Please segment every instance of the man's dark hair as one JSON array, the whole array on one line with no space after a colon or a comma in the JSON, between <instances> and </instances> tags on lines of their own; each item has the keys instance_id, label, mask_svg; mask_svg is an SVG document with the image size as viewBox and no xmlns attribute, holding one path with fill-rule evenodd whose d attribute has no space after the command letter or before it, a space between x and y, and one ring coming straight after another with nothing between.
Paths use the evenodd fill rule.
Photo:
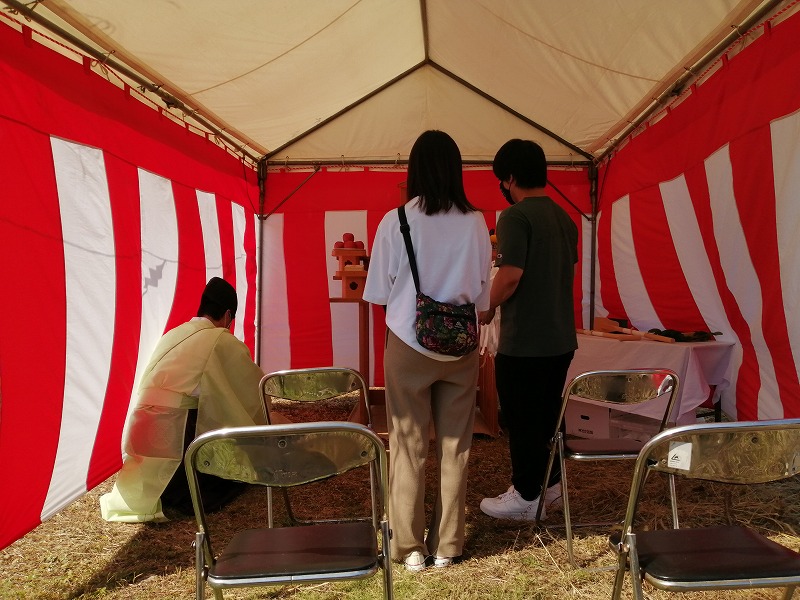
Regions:
<instances>
[{"instance_id":1,"label":"man's dark hair","mask_svg":"<svg viewBox=\"0 0 800 600\"><path fill-rule=\"evenodd\" d=\"M512 139L505 143L496 153L493 163L493 172L500 181L507 181L512 175L517 186L523 188L538 188L545 187L547 183L547 163L544 151L538 144L532 141L519 139Z\"/></svg>"},{"instance_id":2,"label":"man's dark hair","mask_svg":"<svg viewBox=\"0 0 800 600\"><path fill-rule=\"evenodd\" d=\"M200 304L198 309L197 316L208 316L215 320L221 319L224 315L226 311L231 310L231 319L235 318L235 314L238 306L238 299L235 288L231 284L219 277L213 277L207 284L201 297Z\"/></svg>"},{"instance_id":3,"label":"man's dark hair","mask_svg":"<svg viewBox=\"0 0 800 600\"><path fill-rule=\"evenodd\" d=\"M428 215L445 212L454 206L463 214L477 209L467 200L463 184L462 162L460 150L454 140L446 133L436 130L430 130L421 134L413 145L409 157L407 191L409 199L419 196L421 209Z\"/></svg>"}]
</instances>

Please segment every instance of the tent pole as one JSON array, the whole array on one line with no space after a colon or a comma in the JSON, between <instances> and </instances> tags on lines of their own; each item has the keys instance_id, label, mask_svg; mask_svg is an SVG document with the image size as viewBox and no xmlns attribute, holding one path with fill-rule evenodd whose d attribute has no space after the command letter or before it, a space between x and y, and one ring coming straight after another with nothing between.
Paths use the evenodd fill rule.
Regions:
<instances>
[{"instance_id":1,"label":"tent pole","mask_svg":"<svg viewBox=\"0 0 800 600\"><path fill-rule=\"evenodd\" d=\"M261 157L257 164L257 175L259 191L258 224L258 238L256 258L256 265L257 269L256 278L257 285L256 302L255 329L255 362L260 365L261 353L261 334L262 312L262 291L264 286L262 265L263 263L262 257L264 240L264 224L265 218L264 214L266 181L267 173L267 164L266 157Z\"/></svg>"},{"instance_id":2,"label":"tent pole","mask_svg":"<svg viewBox=\"0 0 800 600\"><path fill-rule=\"evenodd\" d=\"M593 328L595 308L595 298L596 286L595 282L597 257L597 226L598 204L597 184L598 182L598 170L596 165L593 164L588 167L588 174L590 186L591 218L590 270L589 309L589 329Z\"/></svg>"}]
</instances>

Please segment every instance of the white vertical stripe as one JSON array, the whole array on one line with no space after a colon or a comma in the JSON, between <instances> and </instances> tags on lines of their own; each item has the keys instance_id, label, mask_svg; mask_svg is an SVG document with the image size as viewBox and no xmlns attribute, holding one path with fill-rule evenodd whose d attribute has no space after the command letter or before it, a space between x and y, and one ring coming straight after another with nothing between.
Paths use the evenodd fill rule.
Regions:
<instances>
[{"instance_id":1,"label":"white vertical stripe","mask_svg":"<svg viewBox=\"0 0 800 600\"><path fill-rule=\"evenodd\" d=\"M590 292L591 290L591 271L593 259L592 254L592 223L581 217L580 223L581 227L580 233L581 237L582 256L578 258L580 262L581 276L580 282L581 288L582 322L576 325L581 328L590 328L591 300Z\"/></svg>"},{"instance_id":2,"label":"white vertical stripe","mask_svg":"<svg viewBox=\"0 0 800 600\"><path fill-rule=\"evenodd\" d=\"M750 327L751 337L757 357L761 380L761 386L758 397L758 418L774 418L776 414L782 414L782 407L778 393L773 363L763 335L761 318L763 311L761 288L748 249L735 201L732 168L727 145L708 157L705 162L713 220L715 238L718 244L721 263L728 287L734 295L745 319Z\"/></svg>"},{"instance_id":3,"label":"white vertical stripe","mask_svg":"<svg viewBox=\"0 0 800 600\"><path fill-rule=\"evenodd\" d=\"M342 241L343 233L352 233L356 239L366 243L367 238L366 211L329 211L325 213L325 246L327 250L326 260L328 273L329 297L343 297L342 281L332 279L338 269L338 259L330 255L336 241ZM358 308L357 304L345 304L337 303L331 305L330 317L332 330L333 360L334 365L359 370L359 353ZM370 369L372 372L374 360L370 360ZM371 381L371 374L362 374L367 378Z\"/></svg>"},{"instance_id":4,"label":"white vertical stripe","mask_svg":"<svg viewBox=\"0 0 800 600\"><path fill-rule=\"evenodd\" d=\"M614 203L612 214L612 229L611 234L613 263L621 301L632 325L641 330L647 330L653 328L664 329L656 314L644 283L635 250L630 213L630 196L625 196Z\"/></svg>"},{"instance_id":5,"label":"white vertical stripe","mask_svg":"<svg viewBox=\"0 0 800 600\"><path fill-rule=\"evenodd\" d=\"M601 269L601 262L595 258L597 271L595 275L595 296L594 300L596 317L609 317L609 312L603 304L602 300ZM596 230L599 231L603 216L602 211L598 211L596 218ZM588 288L586 288L587 294L588 292Z\"/></svg>"},{"instance_id":6,"label":"white vertical stripe","mask_svg":"<svg viewBox=\"0 0 800 600\"><path fill-rule=\"evenodd\" d=\"M139 381L154 349L165 329L175 294L178 270L178 225L172 186L169 180L146 171L138 169L141 219L142 268L142 312L137 364L129 412L135 406ZM124 445L125 436L124 432L122 439Z\"/></svg>"},{"instance_id":7,"label":"white vertical stripe","mask_svg":"<svg viewBox=\"0 0 800 600\"><path fill-rule=\"evenodd\" d=\"M722 340L735 342L730 365L724 383L717 386L717 392L722 393L725 412L730 415L735 415L735 375L742 360L742 352L739 340L730 324L718 291L712 268L707 256L701 233L685 178L683 174L672 181L661 183L660 188L669 227L681 268L692 296L706 324L711 331L723 332Z\"/></svg>"},{"instance_id":8,"label":"white vertical stripe","mask_svg":"<svg viewBox=\"0 0 800 600\"><path fill-rule=\"evenodd\" d=\"M213 277L223 277L221 240L217 210L216 200L213 194L197 190L196 194L201 225L205 258L206 275L205 280L206 282Z\"/></svg>"},{"instance_id":9,"label":"white vertical stripe","mask_svg":"<svg viewBox=\"0 0 800 600\"><path fill-rule=\"evenodd\" d=\"M260 365L266 373L289 368L291 364L289 313L284 246L284 215L275 213L262 223L264 229L262 253L262 294L260 343L261 351Z\"/></svg>"},{"instance_id":10,"label":"white vertical stripe","mask_svg":"<svg viewBox=\"0 0 800 600\"><path fill-rule=\"evenodd\" d=\"M236 288L238 300L237 316L234 328L234 333L237 338L244 341L244 325L247 319L252 319L253 315L246 315L246 302L248 287L246 272L246 253L244 245L244 237L247 220L243 207L235 203L231 203L233 232L234 262L236 277Z\"/></svg>"},{"instance_id":11,"label":"white vertical stripe","mask_svg":"<svg viewBox=\"0 0 800 600\"><path fill-rule=\"evenodd\" d=\"M670 232L682 271L695 301L707 325L713 330L723 331L727 335L731 328L719 295L712 269L705 250L702 237L685 178L682 175L672 181L661 183L660 188Z\"/></svg>"},{"instance_id":12,"label":"white vertical stripe","mask_svg":"<svg viewBox=\"0 0 800 600\"><path fill-rule=\"evenodd\" d=\"M51 143L59 200L64 248L66 283L66 370L59 442L49 488L41 513L42 520L48 518L86 490L86 481L93 445L102 411L110 368L114 332L116 279L114 234L103 154L100 150L51 138Z\"/></svg>"},{"instance_id":13,"label":"white vertical stripe","mask_svg":"<svg viewBox=\"0 0 800 600\"><path fill-rule=\"evenodd\" d=\"M784 313L786 320L790 344L795 362L800 361L800 271L797 266L800 262L800 203L798 199L800 195L800 111L771 123L773 166L775 186L777 233Z\"/></svg>"}]
</instances>

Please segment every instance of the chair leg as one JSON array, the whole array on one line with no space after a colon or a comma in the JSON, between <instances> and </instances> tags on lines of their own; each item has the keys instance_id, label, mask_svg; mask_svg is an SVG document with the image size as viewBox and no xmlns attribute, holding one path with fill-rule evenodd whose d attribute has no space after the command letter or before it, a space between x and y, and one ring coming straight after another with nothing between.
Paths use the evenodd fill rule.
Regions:
<instances>
[{"instance_id":1,"label":"chair leg","mask_svg":"<svg viewBox=\"0 0 800 600\"><path fill-rule=\"evenodd\" d=\"M203 552L202 548L203 540L203 533L197 532L195 539L195 557L196 579L196 600L204 600L204 575Z\"/></svg>"},{"instance_id":2,"label":"chair leg","mask_svg":"<svg viewBox=\"0 0 800 600\"><path fill-rule=\"evenodd\" d=\"M208 566L205 559L205 533L197 532L195 538L195 556L196 578L196 600L205 600L205 588L206 578L208 571ZM215 597L222 599L221 592L214 589Z\"/></svg>"},{"instance_id":3,"label":"chair leg","mask_svg":"<svg viewBox=\"0 0 800 600\"><path fill-rule=\"evenodd\" d=\"M558 449L561 472L561 478L563 511L565 526L565 535L569 562L573 568L577 568L577 564L574 556L573 543L573 537L570 508L566 462L564 456L563 437L559 434L558 441Z\"/></svg>"},{"instance_id":4,"label":"chair leg","mask_svg":"<svg viewBox=\"0 0 800 600\"><path fill-rule=\"evenodd\" d=\"M298 524L298 521L295 516L292 510L289 496L287 488L281 488L281 490L283 497L289 521L294 525Z\"/></svg>"},{"instance_id":5,"label":"chair leg","mask_svg":"<svg viewBox=\"0 0 800 600\"><path fill-rule=\"evenodd\" d=\"M378 492L376 484L376 480L378 476L377 472L377 468L374 462L369 465L370 483L370 496L373 509L373 526L377 530L379 526L379 516L374 508L378 506L379 499L378 498Z\"/></svg>"},{"instance_id":6,"label":"chair leg","mask_svg":"<svg viewBox=\"0 0 800 600\"><path fill-rule=\"evenodd\" d=\"M628 552L624 550L623 546L617 549L618 557L618 564L615 576L614 586L612 592L612 600L620 600L622 588L627 567ZM619 545L624 546L624 538Z\"/></svg>"},{"instance_id":7,"label":"chair leg","mask_svg":"<svg viewBox=\"0 0 800 600\"><path fill-rule=\"evenodd\" d=\"M271 487L267 487L267 498L268 520L268 528L273 528L273 491Z\"/></svg>"},{"instance_id":8,"label":"chair leg","mask_svg":"<svg viewBox=\"0 0 800 600\"><path fill-rule=\"evenodd\" d=\"M672 514L673 522L673 528L678 530L679 524L677 504L676 487L674 474L669 473L668 476L668 481L670 496Z\"/></svg>"},{"instance_id":9,"label":"chair leg","mask_svg":"<svg viewBox=\"0 0 800 600\"><path fill-rule=\"evenodd\" d=\"M391 533L388 522L384 521L381 526L382 536L381 542L382 552L383 585L384 589L384 600L393 600L393 582L392 567L390 547L390 541Z\"/></svg>"},{"instance_id":10,"label":"chair leg","mask_svg":"<svg viewBox=\"0 0 800 600\"><path fill-rule=\"evenodd\" d=\"M783 596L783 600L789 600L791 599L796 588L795 584L787 587L785 591Z\"/></svg>"},{"instance_id":11,"label":"chair leg","mask_svg":"<svg viewBox=\"0 0 800 600\"><path fill-rule=\"evenodd\" d=\"M630 563L630 570L633 588L633 592L634 600L643 600L642 580L636 544L636 537L634 533L628 533L626 537L628 549L628 559Z\"/></svg>"}]
</instances>

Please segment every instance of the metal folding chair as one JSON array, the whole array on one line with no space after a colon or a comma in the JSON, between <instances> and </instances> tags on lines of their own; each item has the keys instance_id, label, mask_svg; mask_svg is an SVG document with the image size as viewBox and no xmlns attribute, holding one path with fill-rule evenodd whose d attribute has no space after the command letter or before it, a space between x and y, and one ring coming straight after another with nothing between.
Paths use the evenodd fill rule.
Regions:
<instances>
[{"instance_id":1,"label":"metal folding chair","mask_svg":"<svg viewBox=\"0 0 800 600\"><path fill-rule=\"evenodd\" d=\"M268 424L276 423L274 411L274 403L279 402L310 411L321 403L358 393L354 412L364 409L366 417L366 426L372 428L372 422L369 403L367 383L359 372L353 369L344 367L317 367L309 368L283 370L270 373L263 377L259 387ZM295 516L290 502L288 490L285 488L281 489L288 517L292 523L304 522ZM269 514L269 526L273 526L273 512L272 495L271 490L267 497ZM315 416L312 420L321 420Z\"/></svg>"},{"instance_id":2,"label":"metal folding chair","mask_svg":"<svg viewBox=\"0 0 800 600\"><path fill-rule=\"evenodd\" d=\"M282 370L265 375L260 382L261 393L267 415L268 422L272 422L273 400L283 400L304 405L310 405L358 392L359 396L355 410L362 408L366 412L366 426L372 428L368 386L362 375L356 370L343 367L317 367L311 368Z\"/></svg>"},{"instance_id":3,"label":"metal folding chair","mask_svg":"<svg viewBox=\"0 0 800 600\"><path fill-rule=\"evenodd\" d=\"M610 537L611 548L619 555L613 594L615 600L620 597L626 571L630 570L635 599L643 598L642 580L659 589L676 592L698 590L785 587L784 599L790 598L800 581L800 553L775 542L753 527L753 514L747 521L737 522L733 515L727 515L726 524L677 529L643 529L637 523L646 475L654 470L674 477L734 484L757 486L796 476L800 473L800 419L770 421L697 424L672 428L662 432L647 442L637 457L623 529Z\"/></svg>"},{"instance_id":4,"label":"metal folding chair","mask_svg":"<svg viewBox=\"0 0 800 600\"><path fill-rule=\"evenodd\" d=\"M196 598L203 600L207 584L220 600L227 588L309 583L369 577L382 569L384 598L392 599L392 570L389 545L387 454L382 440L364 425L346 422L319 422L220 429L201 435L192 442L185 455L185 465L197 522L196 545ZM284 527L260 527L237 515L244 523L221 550L211 543L219 538L211 531L212 519L207 519L197 473L207 473L220 477L280 489L308 485L353 472L363 472L365 490L370 479L370 514L353 514L353 506L341 517L311 520L308 524ZM321 497L311 494L319 515L326 508Z\"/></svg>"},{"instance_id":5,"label":"metal folding chair","mask_svg":"<svg viewBox=\"0 0 800 600\"><path fill-rule=\"evenodd\" d=\"M673 371L665 369L631 369L633 370L595 371L580 374L567 384L563 396L559 419L551 444L551 450L542 486L542 499L545 494L555 459L558 455L561 477L564 521L565 525L567 550L570 564L576 568L573 546L573 528L587 524L572 524L566 461L584 461L635 460L645 443L637 440L600 438L588 439L571 438L565 435L565 416L570 402L588 400L610 409L646 402L663 402L663 415L659 427L659 432L669 425L678 394L679 378ZM677 509L675 505L674 482L670 479L670 490L673 503L673 518L677 520ZM545 502L539 501L535 523L540 523Z\"/></svg>"}]
</instances>

